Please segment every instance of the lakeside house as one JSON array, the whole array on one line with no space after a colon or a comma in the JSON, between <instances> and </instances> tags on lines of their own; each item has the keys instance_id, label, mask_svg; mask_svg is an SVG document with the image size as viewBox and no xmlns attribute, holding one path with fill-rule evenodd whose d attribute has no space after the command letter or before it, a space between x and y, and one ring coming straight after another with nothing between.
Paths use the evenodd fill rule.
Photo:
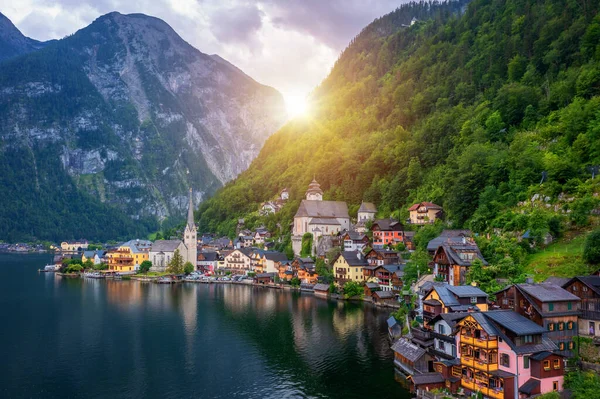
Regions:
<instances>
[{"instance_id":1,"label":"lakeside house","mask_svg":"<svg viewBox=\"0 0 600 399\"><path fill-rule=\"evenodd\" d=\"M559 353L565 356L572 356L574 347L573 338L578 335L578 321L580 298L559 286L548 283L541 284L513 284L495 293L497 306L503 309L510 309L526 317L547 330L548 337L558 345Z\"/></svg>"},{"instance_id":2,"label":"lakeside house","mask_svg":"<svg viewBox=\"0 0 600 399\"><path fill-rule=\"evenodd\" d=\"M213 273L218 269L219 254L214 251L208 251L206 252L202 251L198 253L197 258L196 269L204 273Z\"/></svg>"},{"instance_id":3,"label":"lakeside house","mask_svg":"<svg viewBox=\"0 0 600 399\"><path fill-rule=\"evenodd\" d=\"M369 265L368 264L363 254L359 251L342 251L336 258L333 263L332 268L334 275L334 280L337 285L342 286L347 282L351 281L359 283L364 281L364 275L363 268Z\"/></svg>"},{"instance_id":4,"label":"lakeside house","mask_svg":"<svg viewBox=\"0 0 600 399\"><path fill-rule=\"evenodd\" d=\"M329 294L329 284L317 283L313 288L313 289L315 296L323 297L327 297Z\"/></svg>"},{"instance_id":5,"label":"lakeside house","mask_svg":"<svg viewBox=\"0 0 600 399\"><path fill-rule=\"evenodd\" d=\"M387 265L397 264L401 263L401 257L399 252L391 250L381 249L375 249L373 248L365 254L365 258L370 266L374 266Z\"/></svg>"},{"instance_id":6,"label":"lakeside house","mask_svg":"<svg viewBox=\"0 0 600 399\"><path fill-rule=\"evenodd\" d=\"M70 241L65 241L61 242L60 247L63 252L79 252L87 249L89 245L88 241L86 240L74 240Z\"/></svg>"},{"instance_id":7,"label":"lakeside house","mask_svg":"<svg viewBox=\"0 0 600 399\"><path fill-rule=\"evenodd\" d=\"M127 272L131 273L139 270L139 267L144 260L149 260L149 252L153 242L146 240L137 240L131 240L120 245L115 249L106 251L106 255L108 266L108 270L122 273Z\"/></svg>"},{"instance_id":8,"label":"lakeside house","mask_svg":"<svg viewBox=\"0 0 600 399\"><path fill-rule=\"evenodd\" d=\"M233 274L246 274L253 271L252 264L252 259L251 257L252 251L246 248L241 249L235 249L230 253L224 256L224 267L225 271L229 271Z\"/></svg>"},{"instance_id":9,"label":"lakeside house","mask_svg":"<svg viewBox=\"0 0 600 399\"><path fill-rule=\"evenodd\" d=\"M94 265L98 265L102 263L105 259L106 253L106 251L102 250L96 250L94 251L84 251L82 255L82 263L86 263L89 259Z\"/></svg>"}]
</instances>

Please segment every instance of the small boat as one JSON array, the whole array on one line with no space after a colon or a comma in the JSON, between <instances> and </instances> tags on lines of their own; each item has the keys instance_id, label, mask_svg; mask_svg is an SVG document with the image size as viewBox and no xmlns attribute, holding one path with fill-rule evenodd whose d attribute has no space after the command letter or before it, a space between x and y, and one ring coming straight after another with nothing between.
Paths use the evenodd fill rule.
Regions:
<instances>
[{"instance_id":1,"label":"small boat","mask_svg":"<svg viewBox=\"0 0 600 399\"><path fill-rule=\"evenodd\" d=\"M96 279L100 279L105 278L105 275L99 272L89 272L84 274L84 277L89 278Z\"/></svg>"},{"instance_id":2,"label":"small boat","mask_svg":"<svg viewBox=\"0 0 600 399\"><path fill-rule=\"evenodd\" d=\"M160 277L155 281L159 284L171 284L175 283L175 280L173 278L169 277Z\"/></svg>"},{"instance_id":3,"label":"small boat","mask_svg":"<svg viewBox=\"0 0 600 399\"><path fill-rule=\"evenodd\" d=\"M43 270L39 270L42 272L56 272L57 270L57 269L56 265L52 264L48 264L50 265L46 265Z\"/></svg>"}]
</instances>

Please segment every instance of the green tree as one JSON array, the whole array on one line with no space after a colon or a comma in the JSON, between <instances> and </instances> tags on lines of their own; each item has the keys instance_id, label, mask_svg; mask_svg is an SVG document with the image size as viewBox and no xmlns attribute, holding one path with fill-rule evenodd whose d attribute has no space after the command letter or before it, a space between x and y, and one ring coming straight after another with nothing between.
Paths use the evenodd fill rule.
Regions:
<instances>
[{"instance_id":1,"label":"green tree","mask_svg":"<svg viewBox=\"0 0 600 399\"><path fill-rule=\"evenodd\" d=\"M93 269L94 267L94 263L89 259L83 264L83 268L86 270Z\"/></svg>"},{"instance_id":2,"label":"green tree","mask_svg":"<svg viewBox=\"0 0 600 399\"><path fill-rule=\"evenodd\" d=\"M298 277L293 277L290 281L290 285L293 287L299 287L300 285L300 279L299 281Z\"/></svg>"},{"instance_id":3,"label":"green tree","mask_svg":"<svg viewBox=\"0 0 600 399\"><path fill-rule=\"evenodd\" d=\"M326 264L324 260L318 257L315 263L315 270L319 277L322 277L325 283L329 283L333 282L333 273L330 267Z\"/></svg>"},{"instance_id":4,"label":"green tree","mask_svg":"<svg viewBox=\"0 0 600 399\"><path fill-rule=\"evenodd\" d=\"M178 274L183 274L184 270L184 265L183 258L180 253L178 249L176 249L173 256L166 269L167 272L173 274L180 275Z\"/></svg>"},{"instance_id":5,"label":"green tree","mask_svg":"<svg viewBox=\"0 0 600 399\"><path fill-rule=\"evenodd\" d=\"M596 264L600 263L600 228L592 232L586 237L584 245L583 254L583 259L587 262L592 264Z\"/></svg>"},{"instance_id":6,"label":"green tree","mask_svg":"<svg viewBox=\"0 0 600 399\"><path fill-rule=\"evenodd\" d=\"M312 256L313 237L313 233L305 233L302 238L301 257L308 257Z\"/></svg>"},{"instance_id":7,"label":"green tree","mask_svg":"<svg viewBox=\"0 0 600 399\"><path fill-rule=\"evenodd\" d=\"M144 260L140 265L139 271L142 273L146 274L151 268L152 266L152 262L149 260Z\"/></svg>"},{"instance_id":8,"label":"green tree","mask_svg":"<svg viewBox=\"0 0 600 399\"><path fill-rule=\"evenodd\" d=\"M355 296L362 295L364 291L362 287L357 282L351 281L349 281L344 284L343 289L344 297L347 299Z\"/></svg>"},{"instance_id":9,"label":"green tree","mask_svg":"<svg viewBox=\"0 0 600 399\"><path fill-rule=\"evenodd\" d=\"M186 262L184 265L183 270L186 275L188 275L194 271L194 267L191 262Z\"/></svg>"}]
</instances>

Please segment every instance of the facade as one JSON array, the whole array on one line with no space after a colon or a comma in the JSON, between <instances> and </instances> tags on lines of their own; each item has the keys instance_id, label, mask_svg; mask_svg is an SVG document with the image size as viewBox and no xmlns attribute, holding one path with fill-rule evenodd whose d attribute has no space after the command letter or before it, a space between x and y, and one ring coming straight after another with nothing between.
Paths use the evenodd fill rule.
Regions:
<instances>
[{"instance_id":1,"label":"facade","mask_svg":"<svg viewBox=\"0 0 600 399\"><path fill-rule=\"evenodd\" d=\"M391 264L389 265L369 266L363 267L363 277L364 281L376 282L380 287L382 291L388 291L399 292L402 288L403 284L402 279L404 272L405 264Z\"/></svg>"},{"instance_id":2,"label":"facade","mask_svg":"<svg viewBox=\"0 0 600 399\"><path fill-rule=\"evenodd\" d=\"M101 263L105 257L105 251L101 250L97 250L95 251L84 251L82 255L82 263L84 263L89 260L91 260L95 266Z\"/></svg>"},{"instance_id":3,"label":"facade","mask_svg":"<svg viewBox=\"0 0 600 399\"><path fill-rule=\"evenodd\" d=\"M487 304L488 295L479 288L471 286L453 286L443 283L436 282L427 287L423 294L422 304L424 324L427 326L435 317L441 314L448 313L471 311L475 310L484 312L488 310L488 302Z\"/></svg>"},{"instance_id":4,"label":"facade","mask_svg":"<svg viewBox=\"0 0 600 399\"><path fill-rule=\"evenodd\" d=\"M82 251L87 249L89 244L87 240L77 240L73 241L67 241L61 242L61 250L65 252L75 252Z\"/></svg>"},{"instance_id":5,"label":"facade","mask_svg":"<svg viewBox=\"0 0 600 399\"><path fill-rule=\"evenodd\" d=\"M367 202L362 202L357 214L357 222L355 226L355 231L361 233L365 233L367 230L367 222L374 220L377 210L375 204Z\"/></svg>"},{"instance_id":6,"label":"facade","mask_svg":"<svg viewBox=\"0 0 600 399\"><path fill-rule=\"evenodd\" d=\"M323 297L327 297L329 293L329 288L330 288L328 284L317 283L313 288L315 296Z\"/></svg>"},{"instance_id":7,"label":"facade","mask_svg":"<svg viewBox=\"0 0 600 399\"><path fill-rule=\"evenodd\" d=\"M214 273L217 269L218 265L219 257L217 252L199 252L197 256L197 260L196 267L197 270L206 273Z\"/></svg>"},{"instance_id":8,"label":"facade","mask_svg":"<svg viewBox=\"0 0 600 399\"><path fill-rule=\"evenodd\" d=\"M305 233L309 233L313 235L313 244L315 247L320 236L332 235L340 233L341 231L350 229L350 219L346 202L336 201L322 201L322 190L317 182L313 179L306 193L306 199L302 201L294 218L292 233L292 244L295 255L300 254L301 248L302 238Z\"/></svg>"},{"instance_id":9,"label":"facade","mask_svg":"<svg viewBox=\"0 0 600 399\"><path fill-rule=\"evenodd\" d=\"M577 336L580 298L559 286L549 283L541 284L518 284L512 285L496 293L496 301L498 306L503 309L510 309L533 321L547 330L547 336L558 345L559 353L564 356L572 356L574 347L573 338Z\"/></svg>"},{"instance_id":10,"label":"facade","mask_svg":"<svg viewBox=\"0 0 600 399\"><path fill-rule=\"evenodd\" d=\"M449 230L445 229L439 236L433 239L428 243L427 248L428 253L433 256L438 248L443 244L447 242L460 244L461 242L465 243L467 239L472 237L472 232L466 229L456 230Z\"/></svg>"},{"instance_id":11,"label":"facade","mask_svg":"<svg viewBox=\"0 0 600 399\"><path fill-rule=\"evenodd\" d=\"M431 330L431 334L433 338L433 342L432 353L438 357L444 359L452 359L456 358L458 353L455 338L454 330L457 323L470 314L467 312L458 312L456 313L442 313L430 320L429 326Z\"/></svg>"},{"instance_id":12,"label":"facade","mask_svg":"<svg viewBox=\"0 0 600 399\"><path fill-rule=\"evenodd\" d=\"M399 264L401 260L400 254L396 251L380 249L372 249L364 255L369 265L372 266L388 265L395 264Z\"/></svg>"},{"instance_id":13,"label":"facade","mask_svg":"<svg viewBox=\"0 0 600 399\"><path fill-rule=\"evenodd\" d=\"M294 272L292 264L293 262L286 260L287 261L283 261L277 262L278 272L278 276L281 281L290 281L294 276Z\"/></svg>"},{"instance_id":14,"label":"facade","mask_svg":"<svg viewBox=\"0 0 600 399\"><path fill-rule=\"evenodd\" d=\"M179 250L180 255L184 257L187 252L187 248L183 242L179 240L157 240L152 245L149 251L149 259L152 263L151 271L164 272L174 256L176 250Z\"/></svg>"},{"instance_id":15,"label":"facade","mask_svg":"<svg viewBox=\"0 0 600 399\"><path fill-rule=\"evenodd\" d=\"M434 265L433 272L435 276L441 277L443 281L455 286L464 285L466 282L466 275L474 260L479 259L485 266L489 265L483 257L476 243L470 239L466 239L459 242L445 242L436 250L433 260Z\"/></svg>"},{"instance_id":16,"label":"facade","mask_svg":"<svg viewBox=\"0 0 600 399\"><path fill-rule=\"evenodd\" d=\"M152 243L147 240L141 240L131 240L122 244L116 249L107 251L106 255L108 266L108 270L118 272L134 272L138 270L142 262L149 259L149 253Z\"/></svg>"},{"instance_id":17,"label":"facade","mask_svg":"<svg viewBox=\"0 0 600 399\"><path fill-rule=\"evenodd\" d=\"M246 249L236 249L224 257L224 263L225 269L232 272L232 274L246 274L254 271L251 264L251 252Z\"/></svg>"},{"instance_id":18,"label":"facade","mask_svg":"<svg viewBox=\"0 0 600 399\"><path fill-rule=\"evenodd\" d=\"M411 224L421 225L434 223L438 219L439 219L443 216L443 212L442 207L433 203L429 202L420 202L422 203L415 204L409 208L409 220Z\"/></svg>"},{"instance_id":19,"label":"facade","mask_svg":"<svg viewBox=\"0 0 600 399\"><path fill-rule=\"evenodd\" d=\"M315 262L310 258L295 258L292 262L292 269L295 273L295 277L299 277L298 278L302 283L307 284L314 284L317 282L318 276L315 269Z\"/></svg>"},{"instance_id":20,"label":"facade","mask_svg":"<svg viewBox=\"0 0 600 399\"><path fill-rule=\"evenodd\" d=\"M371 231L373 232L373 249L381 249L387 245L395 245L401 242L404 242L404 226L399 222L392 219L379 219L374 221L371 227Z\"/></svg>"},{"instance_id":21,"label":"facade","mask_svg":"<svg viewBox=\"0 0 600 399\"><path fill-rule=\"evenodd\" d=\"M429 372L429 363L433 361L433 357L427 353L427 351L404 338L400 338L393 344L392 349L394 353L394 365L396 369L407 376L425 373Z\"/></svg>"},{"instance_id":22,"label":"facade","mask_svg":"<svg viewBox=\"0 0 600 399\"><path fill-rule=\"evenodd\" d=\"M363 249L369 245L369 238L365 234L351 231L349 231L342 234L342 237L344 245L344 251L363 251Z\"/></svg>"},{"instance_id":23,"label":"facade","mask_svg":"<svg viewBox=\"0 0 600 399\"><path fill-rule=\"evenodd\" d=\"M285 201L287 201L289 198L289 190L286 188L284 188L280 193L280 200Z\"/></svg>"},{"instance_id":24,"label":"facade","mask_svg":"<svg viewBox=\"0 0 600 399\"><path fill-rule=\"evenodd\" d=\"M589 276L583 276L575 277L563 285L564 289L581 299L580 307L581 313L579 317L578 325L579 335L594 338L600 338L600 276L594 275Z\"/></svg>"},{"instance_id":25,"label":"facade","mask_svg":"<svg viewBox=\"0 0 600 399\"><path fill-rule=\"evenodd\" d=\"M261 256L263 267L263 273L278 273L278 263L288 260L287 256L283 253L278 252L274 251L264 251Z\"/></svg>"},{"instance_id":26,"label":"facade","mask_svg":"<svg viewBox=\"0 0 600 399\"><path fill-rule=\"evenodd\" d=\"M558 348L546 335L546 330L532 321L510 310L500 310L482 313L474 312L457 323L456 343L461 366L461 385L467 395L478 392L482 393L484 397L503 399L512 399L522 395L528 397L534 394L550 392L554 390L559 391L563 389L564 362L560 360L560 356L552 353Z\"/></svg>"},{"instance_id":27,"label":"facade","mask_svg":"<svg viewBox=\"0 0 600 399\"><path fill-rule=\"evenodd\" d=\"M343 251L337 257L332 266L334 275L335 283L342 286L349 281L360 282L364 282L364 275L363 268L369 265L368 264L363 254L358 251L348 251L350 252Z\"/></svg>"}]
</instances>

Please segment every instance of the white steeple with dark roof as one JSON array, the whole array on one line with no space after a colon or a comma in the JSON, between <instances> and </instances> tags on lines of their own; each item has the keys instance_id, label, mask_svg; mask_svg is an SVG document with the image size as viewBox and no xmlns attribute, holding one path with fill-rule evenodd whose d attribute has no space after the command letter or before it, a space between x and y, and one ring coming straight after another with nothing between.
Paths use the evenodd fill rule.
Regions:
<instances>
[{"instance_id":1,"label":"white steeple with dark roof","mask_svg":"<svg viewBox=\"0 0 600 399\"><path fill-rule=\"evenodd\" d=\"M192 187L189 191L189 200L187 222L184 232L184 243L187 249L184 259L187 263L189 261L196 269L197 261L197 228L194 221L194 211Z\"/></svg>"},{"instance_id":2,"label":"white steeple with dark roof","mask_svg":"<svg viewBox=\"0 0 600 399\"><path fill-rule=\"evenodd\" d=\"M322 201L323 193L323 192L320 187L320 185L314 177L311 183L310 183L305 195L307 200L313 200Z\"/></svg>"}]
</instances>

